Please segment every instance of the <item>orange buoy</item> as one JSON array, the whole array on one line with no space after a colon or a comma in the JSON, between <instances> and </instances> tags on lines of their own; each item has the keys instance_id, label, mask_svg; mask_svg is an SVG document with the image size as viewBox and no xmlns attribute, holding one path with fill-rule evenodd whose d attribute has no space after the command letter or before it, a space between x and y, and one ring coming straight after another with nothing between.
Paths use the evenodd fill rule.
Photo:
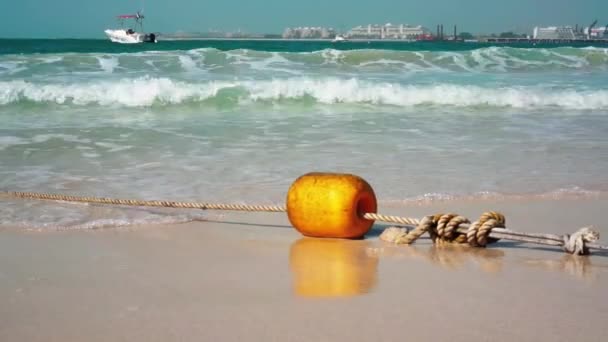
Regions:
<instances>
[{"instance_id":1,"label":"orange buoy","mask_svg":"<svg viewBox=\"0 0 608 342\"><path fill-rule=\"evenodd\" d=\"M299 178L290 186L287 197L287 214L292 225L303 235L311 237L340 238L361 238L369 231L374 221L361 217L366 213L377 213L377 201L373 190L369 184L361 178L352 174L318 173L307 173Z\"/></svg>"},{"instance_id":2,"label":"orange buoy","mask_svg":"<svg viewBox=\"0 0 608 342\"><path fill-rule=\"evenodd\" d=\"M293 289L296 295L307 297L345 297L354 296L371 292L377 283L378 264L379 258L367 252L370 245L368 241L358 241L334 239L317 239L304 237L293 243L290 249L289 264L293 277Z\"/></svg>"}]
</instances>

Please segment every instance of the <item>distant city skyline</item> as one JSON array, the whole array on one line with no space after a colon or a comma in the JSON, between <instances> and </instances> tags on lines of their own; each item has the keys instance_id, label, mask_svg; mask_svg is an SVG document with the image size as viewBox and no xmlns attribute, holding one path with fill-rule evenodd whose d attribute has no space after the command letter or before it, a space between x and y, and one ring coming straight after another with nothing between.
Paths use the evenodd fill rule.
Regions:
<instances>
[{"instance_id":1,"label":"distant city skyline","mask_svg":"<svg viewBox=\"0 0 608 342\"><path fill-rule=\"evenodd\" d=\"M588 25L597 18L599 27L608 24L608 2L596 0L582 0L575 3L571 0L518 0L497 3L484 0L462 0L458 2L445 0L423 2L406 0L377 0L373 2L334 0L330 2L317 0L295 2L282 0L242 0L203 2L195 0L145 0L146 31L169 33L180 31L189 32L204 32L212 30L264 33L281 33L286 27L303 26L317 26L332 27L339 31L346 31L357 25L380 24L391 22L425 26L432 30L438 24L442 24L447 28L457 24L459 30L479 34L509 31L530 32L534 26L565 25ZM111 0L92 2L69 0L21 0L14 2L5 1L0 6L0 37L30 38L102 38L104 29L117 26L116 15L136 12L141 6L141 0Z\"/></svg>"}]
</instances>

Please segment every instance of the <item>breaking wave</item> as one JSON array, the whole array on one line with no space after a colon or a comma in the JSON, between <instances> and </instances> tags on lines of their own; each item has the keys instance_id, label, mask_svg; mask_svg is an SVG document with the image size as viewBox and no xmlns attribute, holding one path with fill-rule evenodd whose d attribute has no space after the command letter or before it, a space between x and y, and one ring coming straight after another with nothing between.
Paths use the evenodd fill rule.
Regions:
<instances>
[{"instance_id":1,"label":"breaking wave","mask_svg":"<svg viewBox=\"0 0 608 342\"><path fill-rule=\"evenodd\" d=\"M554 88L543 86L499 86L491 87L445 83L429 84L407 84L333 77L316 78L304 77L249 81L212 81L196 82L178 81L167 78L142 77L133 79L89 81L82 83L50 84L19 80L9 81L0 81L0 105L27 103L85 106L89 105L135 107L213 104L244 106L253 103L285 103L338 105L343 104L370 104L402 107L425 106L481 107L544 108L556 108L589 110L608 109L608 89Z\"/></svg>"},{"instance_id":2,"label":"breaking wave","mask_svg":"<svg viewBox=\"0 0 608 342\"><path fill-rule=\"evenodd\" d=\"M569 47L543 48L486 47L464 51L405 51L365 49L348 51L329 49L312 52L273 52L242 49L224 51L212 48L166 51L148 51L129 53L75 53L15 55L0 55L0 75L52 75L63 74L67 71L76 72L96 72L100 74L125 74L141 72L171 73L202 71L222 72L256 70L260 71L299 72L310 72L320 68L324 71L391 72L456 71L461 72L521 72L536 71L608 69L608 48L575 48Z\"/></svg>"}]
</instances>

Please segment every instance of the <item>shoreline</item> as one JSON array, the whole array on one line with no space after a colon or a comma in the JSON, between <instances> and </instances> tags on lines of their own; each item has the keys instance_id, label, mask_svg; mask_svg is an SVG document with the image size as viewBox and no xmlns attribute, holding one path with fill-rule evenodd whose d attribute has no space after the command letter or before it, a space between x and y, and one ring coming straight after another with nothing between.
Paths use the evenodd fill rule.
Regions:
<instances>
[{"instance_id":1,"label":"shoreline","mask_svg":"<svg viewBox=\"0 0 608 342\"><path fill-rule=\"evenodd\" d=\"M28 204L50 208L57 206L67 209L82 209L90 212L96 219L92 221L85 220L64 226L53 223L49 224L41 223L34 226L0 221L0 231L50 232L59 231L78 231L124 229L130 229L139 227L173 225L177 226L199 222L205 222L207 218L219 218L232 215L244 215L238 211L204 210L198 215L196 210L173 208L127 206L42 200L12 197L0 192L0 200L24 207ZM594 191L566 192L558 191L553 192L534 194L507 194L485 193L470 195L435 195L431 196L423 195L406 199L378 199L378 214L399 216L413 208L446 208L443 212L451 212L450 207L471 206L484 206L499 203L508 203L512 204L552 202L559 203L597 201L608 202L608 191ZM162 215L159 222L149 221L141 222L141 218L127 219L123 216L132 213L147 213L152 214L158 214ZM282 202L219 201L224 204L283 206ZM121 217L121 223L111 223L115 215ZM120 198L124 200L144 201L147 199L135 198ZM422 213L416 218L420 218L431 213ZM178 199L167 199L171 201L181 201ZM281 211L277 216L286 215ZM258 215L263 214L259 212L251 212ZM385 224L380 221L376 224ZM58 193L54 195L66 195Z\"/></svg>"},{"instance_id":2,"label":"shoreline","mask_svg":"<svg viewBox=\"0 0 608 342\"><path fill-rule=\"evenodd\" d=\"M378 202L378 214L411 217L420 219L425 216L440 213L456 212L474 221L484 211L499 211L507 216L507 228L512 230L533 233L543 233L566 234L584 226L592 226L602 234L600 241L608 237L608 228L601 220L602 209L601 204L608 204L608 194L596 195L560 197L504 197L445 199L426 201L394 202L390 201ZM298 235L287 219L287 212L249 212L226 210L203 210L204 215L194 220L172 223L155 223L133 224L84 229L72 229L68 227L55 229L47 229L36 227L25 227L12 224L0 224L0 233L5 232L20 234L70 233L102 231L136 231L156 228L205 225L210 222L217 224L235 224L245 226L275 227L288 228ZM558 226L548 227L541 224L539 230L535 230L535 221L542 221L542 216L547 216L551 210L555 210L557 215L565 215L572 210L575 219L581 219L579 224L571 218ZM178 212L200 211L194 209L133 207L116 205L83 204L102 211L107 210L106 215L111 214L113 210L127 209L146 210L162 210L166 213ZM376 221L372 230L365 239L376 239L379 235L378 229L394 224ZM589 218L576 212L578 207L583 207L592 214ZM31 200L34 202L52 204L60 202ZM541 213L529 212L529 208L539 208ZM76 203L61 202L64 205L84 205ZM516 216L515 221L508 218L512 215ZM523 218L531 218L527 221Z\"/></svg>"}]
</instances>

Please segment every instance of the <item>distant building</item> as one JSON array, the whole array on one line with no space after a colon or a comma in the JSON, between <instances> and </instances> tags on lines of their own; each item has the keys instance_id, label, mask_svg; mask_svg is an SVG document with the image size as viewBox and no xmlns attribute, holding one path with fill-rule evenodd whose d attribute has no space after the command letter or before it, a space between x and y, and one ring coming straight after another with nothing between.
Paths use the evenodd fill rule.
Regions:
<instances>
[{"instance_id":1,"label":"distant building","mask_svg":"<svg viewBox=\"0 0 608 342\"><path fill-rule=\"evenodd\" d=\"M390 23L383 25L374 25L370 24L366 26L357 26L348 31L347 35L349 38L370 39L415 39L428 33L428 30L419 25L417 26L412 26L404 24L394 25Z\"/></svg>"},{"instance_id":2,"label":"distant building","mask_svg":"<svg viewBox=\"0 0 608 342\"><path fill-rule=\"evenodd\" d=\"M535 27L533 34L533 39L546 40L561 40L576 39L576 32L572 27L568 26L564 26L560 27L553 26L551 27Z\"/></svg>"},{"instance_id":3,"label":"distant building","mask_svg":"<svg viewBox=\"0 0 608 342\"><path fill-rule=\"evenodd\" d=\"M281 36L286 39L329 39L335 37L335 31L333 28L317 27L298 27L294 28L286 28Z\"/></svg>"},{"instance_id":4,"label":"distant building","mask_svg":"<svg viewBox=\"0 0 608 342\"><path fill-rule=\"evenodd\" d=\"M604 39L608 38L608 25L604 27L594 28L590 28L592 29L586 28L584 31L587 36L591 39Z\"/></svg>"}]
</instances>

